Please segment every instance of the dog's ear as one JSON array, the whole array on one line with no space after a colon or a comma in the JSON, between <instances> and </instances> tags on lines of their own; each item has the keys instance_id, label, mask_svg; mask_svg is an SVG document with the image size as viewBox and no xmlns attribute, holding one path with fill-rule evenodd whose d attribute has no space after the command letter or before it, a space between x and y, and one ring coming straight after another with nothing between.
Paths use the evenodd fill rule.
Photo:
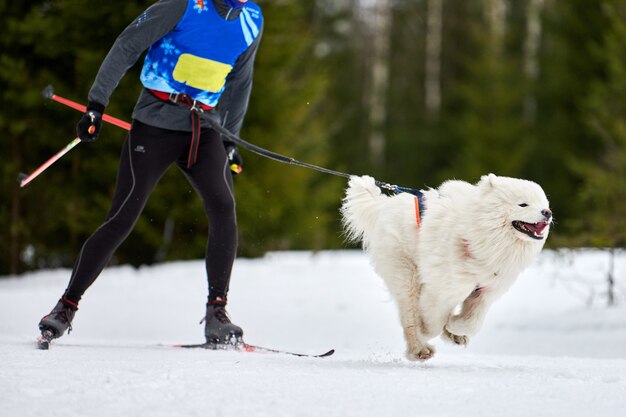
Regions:
<instances>
[{"instance_id":1,"label":"dog's ear","mask_svg":"<svg viewBox=\"0 0 626 417\"><path fill-rule=\"evenodd\" d=\"M497 182L498 177L495 174L491 173L490 174L482 176L480 181L478 184L479 187L482 187L490 189L495 187Z\"/></svg>"}]
</instances>

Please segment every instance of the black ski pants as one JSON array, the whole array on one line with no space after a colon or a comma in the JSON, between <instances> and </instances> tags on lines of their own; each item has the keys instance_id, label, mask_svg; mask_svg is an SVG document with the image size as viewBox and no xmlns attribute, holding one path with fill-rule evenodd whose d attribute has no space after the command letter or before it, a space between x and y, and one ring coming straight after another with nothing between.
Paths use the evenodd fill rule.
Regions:
<instances>
[{"instance_id":1,"label":"black ski pants","mask_svg":"<svg viewBox=\"0 0 626 417\"><path fill-rule=\"evenodd\" d=\"M232 268L237 248L237 229L232 177L223 143L219 134L211 129L202 129L196 164L187 169L188 152L191 140L191 132L171 131L144 124L134 119L131 130L123 146L112 205L104 223L86 240L78 256L64 297L77 304L86 290L95 280L110 260L114 252L131 232L157 182L172 164L176 164L184 174L202 199L209 222L209 237L206 252L206 268L209 286L209 300L219 297L226 298Z\"/></svg>"}]
</instances>

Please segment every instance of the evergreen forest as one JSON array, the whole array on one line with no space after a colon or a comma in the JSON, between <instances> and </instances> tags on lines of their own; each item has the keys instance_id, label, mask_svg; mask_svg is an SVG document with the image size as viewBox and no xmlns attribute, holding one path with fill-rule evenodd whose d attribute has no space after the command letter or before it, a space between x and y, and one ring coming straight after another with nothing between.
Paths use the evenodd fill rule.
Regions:
<instances>
[{"instance_id":1,"label":"evergreen forest","mask_svg":"<svg viewBox=\"0 0 626 417\"><path fill-rule=\"evenodd\" d=\"M542 185L550 200L556 221L547 246L621 248L626 247L626 0L310 0L259 0L265 20L264 35L256 60L253 90L241 137L258 146L307 163L351 174L367 174L386 182L412 188L435 187L451 177L476 183L486 173L530 179ZM0 277L42 268L71 267L85 239L103 222L110 205L125 130L105 124L97 142L80 144L23 189L16 180L20 172L30 173L75 138L75 126L82 113L42 97L41 91L50 83L58 95L86 104L89 90L100 65L119 33L153 2L148 0L94 2L85 0L0 1L0 181ZM269 251L346 248L338 211L347 179L271 160L241 149L245 171L234 178L239 228L239 257L257 257ZM208 226L200 199L179 170L173 166L159 182L132 234L117 251L111 263L138 265L204 257ZM142 87L139 78L143 55L120 82L105 112L128 122Z\"/></svg>"}]
</instances>

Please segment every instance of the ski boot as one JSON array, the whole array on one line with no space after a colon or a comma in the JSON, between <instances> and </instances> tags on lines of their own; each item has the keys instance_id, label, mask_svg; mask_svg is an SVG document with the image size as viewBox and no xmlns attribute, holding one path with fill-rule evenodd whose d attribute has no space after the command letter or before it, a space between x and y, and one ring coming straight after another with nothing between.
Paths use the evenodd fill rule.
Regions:
<instances>
[{"instance_id":1,"label":"ski boot","mask_svg":"<svg viewBox=\"0 0 626 417\"><path fill-rule=\"evenodd\" d=\"M49 314L43 317L39 323L39 327L41 334L37 341L38 349L47 350L51 341L62 336L66 330L70 333L72 329L71 324L77 309L78 309L76 304L66 299L62 298L56 305Z\"/></svg>"},{"instance_id":2,"label":"ski boot","mask_svg":"<svg viewBox=\"0 0 626 417\"><path fill-rule=\"evenodd\" d=\"M224 349L230 347L236 347L243 342L243 330L238 326L232 323L229 318L225 308L226 304L225 300L221 298L217 298L207 304L206 314L201 323L205 321L205 335L207 347L215 349Z\"/></svg>"}]
</instances>

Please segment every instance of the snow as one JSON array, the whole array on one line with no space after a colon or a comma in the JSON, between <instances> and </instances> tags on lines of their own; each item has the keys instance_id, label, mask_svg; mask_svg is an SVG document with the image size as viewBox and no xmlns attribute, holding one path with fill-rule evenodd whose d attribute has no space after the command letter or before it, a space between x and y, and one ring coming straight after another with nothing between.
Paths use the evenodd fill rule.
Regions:
<instances>
[{"instance_id":1,"label":"snow","mask_svg":"<svg viewBox=\"0 0 626 417\"><path fill-rule=\"evenodd\" d=\"M261 259L237 259L231 286L229 310L234 322L243 326L249 343L307 353L320 353L335 347L335 355L328 358L299 358L282 355L173 349L166 344L201 342L206 285L203 261L179 262L139 268L117 267L107 269L86 294L74 322L74 332L55 342L48 352L34 349L38 320L51 309L68 282L69 270L48 270L0 280L0 417L57 416L256 416L373 416L626 416L626 300L623 281L619 282L618 307L604 308L604 278L609 264L606 251L545 252L502 299L493 306L483 329L464 349L436 340L437 355L426 363L409 362L403 356L404 344L396 310L381 280L375 275L361 251L318 252L273 253ZM626 256L620 254L616 263L615 277L626 277Z\"/></svg>"}]
</instances>

